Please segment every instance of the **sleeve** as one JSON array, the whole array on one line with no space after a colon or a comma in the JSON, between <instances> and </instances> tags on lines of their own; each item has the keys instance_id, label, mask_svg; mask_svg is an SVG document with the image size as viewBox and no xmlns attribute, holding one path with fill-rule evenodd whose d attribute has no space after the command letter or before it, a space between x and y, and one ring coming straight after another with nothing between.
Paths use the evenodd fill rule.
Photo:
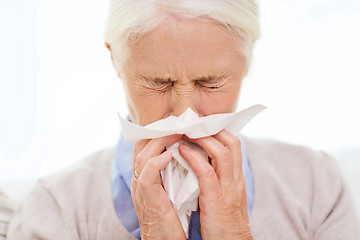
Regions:
<instances>
[{"instance_id":1,"label":"sleeve","mask_svg":"<svg viewBox=\"0 0 360 240\"><path fill-rule=\"evenodd\" d=\"M324 153L315 172L317 180L314 189L314 195L312 215L313 239L322 240L360 240L360 227L356 210L349 190L341 174L340 168L334 159L328 155Z\"/></svg>"},{"instance_id":2,"label":"sleeve","mask_svg":"<svg viewBox=\"0 0 360 240\"><path fill-rule=\"evenodd\" d=\"M39 239L45 240L50 239L60 239L64 240L73 239L73 240L78 238L71 237L70 230L67 226L63 214L62 208L55 199L44 186L41 181L39 181L30 195L24 202L22 206L16 210L14 212L11 219L7 235L8 240L15 240L24 239L28 240Z\"/></svg>"}]
</instances>

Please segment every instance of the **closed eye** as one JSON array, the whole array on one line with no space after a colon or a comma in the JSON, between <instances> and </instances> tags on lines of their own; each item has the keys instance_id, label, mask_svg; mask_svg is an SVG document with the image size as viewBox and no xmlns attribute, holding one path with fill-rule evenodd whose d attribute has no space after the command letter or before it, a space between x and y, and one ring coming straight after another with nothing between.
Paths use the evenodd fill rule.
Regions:
<instances>
[{"instance_id":1,"label":"closed eye","mask_svg":"<svg viewBox=\"0 0 360 240\"><path fill-rule=\"evenodd\" d=\"M150 90L159 91L163 92L169 90L174 85L174 81L172 81L169 79L160 79L156 78L154 79L147 79L147 80L143 82L143 86L148 89Z\"/></svg>"},{"instance_id":2,"label":"closed eye","mask_svg":"<svg viewBox=\"0 0 360 240\"><path fill-rule=\"evenodd\" d=\"M212 90L216 90L223 87L226 83L229 77L225 74L224 74L217 76L211 75L199 77L192 80L194 85L194 86L199 88L199 90L205 90L207 91ZM147 89L155 92L165 92L172 89L177 81L170 78L149 77L145 76L141 76L140 78L142 82L142 85Z\"/></svg>"},{"instance_id":3,"label":"closed eye","mask_svg":"<svg viewBox=\"0 0 360 240\"><path fill-rule=\"evenodd\" d=\"M220 79L202 80L200 79L195 82L197 86L198 86L209 89L214 89L212 90L218 89L224 86L226 82L226 79Z\"/></svg>"}]
</instances>

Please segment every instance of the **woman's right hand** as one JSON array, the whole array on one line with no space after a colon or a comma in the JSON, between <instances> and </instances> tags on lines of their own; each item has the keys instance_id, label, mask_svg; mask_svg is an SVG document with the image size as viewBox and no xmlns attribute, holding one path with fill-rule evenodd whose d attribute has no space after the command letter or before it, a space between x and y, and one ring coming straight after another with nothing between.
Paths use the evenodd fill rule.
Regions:
<instances>
[{"instance_id":1,"label":"woman's right hand","mask_svg":"<svg viewBox=\"0 0 360 240\"><path fill-rule=\"evenodd\" d=\"M172 159L172 154L164 148L173 144L180 140L183 135L172 135L170 136L148 140L142 140L135 144L133 154L133 167L134 175L132 183L131 192L132 197L139 221L141 237L143 240L160 239L177 239L185 240L186 237L180 222L175 211L173 210L171 202L166 193L163 187L161 178L160 171L166 167Z\"/></svg>"}]
</instances>

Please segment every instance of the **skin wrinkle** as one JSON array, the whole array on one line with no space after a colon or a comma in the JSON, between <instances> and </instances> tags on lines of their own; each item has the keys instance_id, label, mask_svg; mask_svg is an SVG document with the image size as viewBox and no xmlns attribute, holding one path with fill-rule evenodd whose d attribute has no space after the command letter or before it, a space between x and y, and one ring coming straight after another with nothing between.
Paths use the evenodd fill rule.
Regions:
<instances>
[{"instance_id":1,"label":"skin wrinkle","mask_svg":"<svg viewBox=\"0 0 360 240\"><path fill-rule=\"evenodd\" d=\"M192 20L185 20L181 22L174 21L164 24L150 32L145 34L135 43L131 45L129 56L122 69L117 69L124 84L131 121L143 126L172 115L178 116L190 107L200 116L204 116L217 113L227 113L232 112L236 109L237 101L245 68L245 60L238 50L238 43L234 41L234 36L214 23ZM168 81L174 82L167 85L167 83L159 84Z\"/></svg>"},{"instance_id":2,"label":"skin wrinkle","mask_svg":"<svg viewBox=\"0 0 360 240\"><path fill-rule=\"evenodd\" d=\"M228 78L223 74L219 76L214 76L210 75L194 79L189 83L184 83L180 80L174 80L170 78L158 77L152 77L142 76L136 73L136 77L141 83L146 90L139 89L140 94L138 95L154 94L158 92L161 93L172 90L171 92L175 94L174 96L181 96L185 96L191 97L195 94L195 90L203 91L205 93L216 90L219 92L220 88L224 86L228 82ZM187 94L187 92L191 92L193 94ZM178 97L178 101L182 98Z\"/></svg>"}]
</instances>

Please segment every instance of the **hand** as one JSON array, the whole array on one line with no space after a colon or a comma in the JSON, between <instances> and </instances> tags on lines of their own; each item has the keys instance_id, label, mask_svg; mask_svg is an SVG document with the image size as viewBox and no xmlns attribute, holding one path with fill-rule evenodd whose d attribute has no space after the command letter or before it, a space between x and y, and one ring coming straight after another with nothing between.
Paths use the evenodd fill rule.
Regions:
<instances>
[{"instance_id":1,"label":"hand","mask_svg":"<svg viewBox=\"0 0 360 240\"><path fill-rule=\"evenodd\" d=\"M247 211L246 193L245 180L242 171L242 165L241 144L239 138L224 130L215 135L197 139L187 139L201 146L207 152L211 163L195 150L185 144L179 145L179 151L183 158L188 161L198 178L200 190L199 203L202 238L207 240L214 239L253 239L250 232L249 221Z\"/></svg>"},{"instance_id":2,"label":"hand","mask_svg":"<svg viewBox=\"0 0 360 240\"><path fill-rule=\"evenodd\" d=\"M166 146L169 146L179 141L182 135L174 135L150 140L143 140L134 145L133 160L133 165L134 175L131 188L131 193L132 197L139 221L140 227L141 238L145 240L157 239L178 239L185 240L186 238L182 226L162 185L160 171L166 167L172 159L172 155L169 151L164 151Z\"/></svg>"}]
</instances>

